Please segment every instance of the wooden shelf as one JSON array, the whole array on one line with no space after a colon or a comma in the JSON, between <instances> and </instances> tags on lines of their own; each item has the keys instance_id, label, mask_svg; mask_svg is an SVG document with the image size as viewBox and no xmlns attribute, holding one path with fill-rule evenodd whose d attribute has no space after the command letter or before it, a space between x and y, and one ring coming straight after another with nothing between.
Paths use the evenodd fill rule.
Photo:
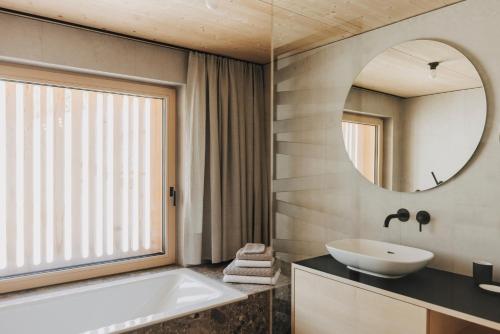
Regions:
<instances>
[{"instance_id":1,"label":"wooden shelf","mask_svg":"<svg viewBox=\"0 0 500 334\"><path fill-rule=\"evenodd\" d=\"M500 331L499 331L472 323L462 319L457 318L437 312L429 310L428 313L428 334L500 334Z\"/></svg>"}]
</instances>

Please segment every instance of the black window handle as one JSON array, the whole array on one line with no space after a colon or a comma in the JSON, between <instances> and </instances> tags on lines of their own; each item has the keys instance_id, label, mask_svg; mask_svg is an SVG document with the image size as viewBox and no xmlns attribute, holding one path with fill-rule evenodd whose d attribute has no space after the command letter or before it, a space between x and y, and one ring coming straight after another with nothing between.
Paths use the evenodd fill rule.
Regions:
<instances>
[{"instance_id":1,"label":"black window handle","mask_svg":"<svg viewBox=\"0 0 500 334\"><path fill-rule=\"evenodd\" d=\"M172 197L172 205L175 206L176 206L176 192L175 187L170 187L169 190L169 195L171 199Z\"/></svg>"}]
</instances>

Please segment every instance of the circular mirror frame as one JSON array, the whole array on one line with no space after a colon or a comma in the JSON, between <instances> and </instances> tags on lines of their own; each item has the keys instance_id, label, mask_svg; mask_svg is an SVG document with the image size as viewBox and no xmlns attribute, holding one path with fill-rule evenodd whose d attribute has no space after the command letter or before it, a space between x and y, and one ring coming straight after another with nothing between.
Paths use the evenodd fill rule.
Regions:
<instances>
[{"instance_id":1,"label":"circular mirror frame","mask_svg":"<svg viewBox=\"0 0 500 334\"><path fill-rule=\"evenodd\" d=\"M464 54L464 52L458 48L440 40L424 39L415 39L402 42L394 45L384 50L364 64L356 76L355 76L344 101L344 106L340 115L340 124L342 124L343 117L346 112L346 104L355 82L365 69L371 63L384 53L389 50L403 44L418 41L425 42L425 41L442 44L456 51L468 61L475 71L481 83L481 86L476 88L482 88L484 97L484 119L482 120L481 131L480 135L477 138L477 143L473 144L474 148L469 156L463 160L465 161L457 167L456 171L444 180L440 181L435 178L436 185L421 190L407 191L391 189L372 182L366 178L354 164L345 147L344 135L342 127L341 128L342 142L344 151L356 172L365 181L381 189L393 192L413 194L416 193L426 192L437 188L453 180L465 170L477 153L478 150L485 132L488 116L488 98L482 77L476 66L472 60ZM431 63L429 63L430 68L432 69ZM377 92L383 94L383 92Z\"/></svg>"}]
</instances>

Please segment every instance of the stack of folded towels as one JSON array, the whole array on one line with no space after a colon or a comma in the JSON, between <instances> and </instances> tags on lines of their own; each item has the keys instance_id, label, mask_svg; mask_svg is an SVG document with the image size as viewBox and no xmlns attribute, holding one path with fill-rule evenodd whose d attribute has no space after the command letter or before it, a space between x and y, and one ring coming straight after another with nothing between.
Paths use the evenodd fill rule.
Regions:
<instances>
[{"instance_id":1,"label":"stack of folded towels","mask_svg":"<svg viewBox=\"0 0 500 334\"><path fill-rule=\"evenodd\" d=\"M280 270L275 262L273 255L273 251L272 247L266 247L264 244L248 243L236 253L236 258L224 270L223 282L239 283L262 284L275 285L280 275Z\"/></svg>"}]
</instances>

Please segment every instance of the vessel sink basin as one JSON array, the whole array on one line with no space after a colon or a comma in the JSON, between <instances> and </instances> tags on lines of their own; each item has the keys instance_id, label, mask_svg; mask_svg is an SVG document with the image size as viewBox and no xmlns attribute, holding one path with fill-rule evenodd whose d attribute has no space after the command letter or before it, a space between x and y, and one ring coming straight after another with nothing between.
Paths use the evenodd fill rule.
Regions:
<instances>
[{"instance_id":1,"label":"vessel sink basin","mask_svg":"<svg viewBox=\"0 0 500 334\"><path fill-rule=\"evenodd\" d=\"M379 241L364 239L342 239L327 243L326 247L333 258L346 265L349 269L378 277L391 278L399 278L424 268L428 262L432 260L435 255L431 252L416 248Z\"/></svg>"}]
</instances>

